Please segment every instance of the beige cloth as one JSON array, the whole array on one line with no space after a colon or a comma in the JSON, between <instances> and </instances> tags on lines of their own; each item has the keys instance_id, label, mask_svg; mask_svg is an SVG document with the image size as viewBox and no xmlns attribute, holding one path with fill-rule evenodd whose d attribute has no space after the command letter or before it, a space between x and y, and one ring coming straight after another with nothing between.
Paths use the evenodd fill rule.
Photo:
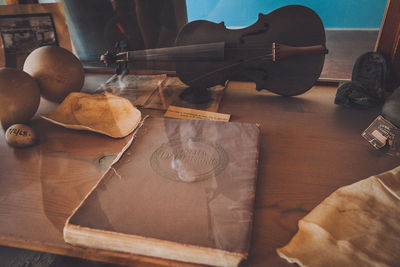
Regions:
<instances>
[{"instance_id":1,"label":"beige cloth","mask_svg":"<svg viewBox=\"0 0 400 267\"><path fill-rule=\"evenodd\" d=\"M299 230L289 243L283 247L276 250L279 255L292 263L296 263L302 266L400 266L400 166L392 170L360 181L351 185L340 188L333 193L303 218L299 222Z\"/></svg>"},{"instance_id":2,"label":"beige cloth","mask_svg":"<svg viewBox=\"0 0 400 267\"><path fill-rule=\"evenodd\" d=\"M79 92L71 92L56 109L46 114L41 115L42 118L54 123L70 129L83 130L87 130L107 135L116 138L121 138L126 136L133 132L139 124L141 120L141 112L132 105L130 101L122 97L116 96L107 92L96 94L90 94Z\"/></svg>"}]
</instances>

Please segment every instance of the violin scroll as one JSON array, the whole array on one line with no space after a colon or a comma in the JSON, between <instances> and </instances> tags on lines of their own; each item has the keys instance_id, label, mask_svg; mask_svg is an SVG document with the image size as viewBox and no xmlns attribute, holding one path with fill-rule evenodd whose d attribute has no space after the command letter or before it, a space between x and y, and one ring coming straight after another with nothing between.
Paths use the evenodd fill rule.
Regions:
<instances>
[{"instance_id":1,"label":"violin scroll","mask_svg":"<svg viewBox=\"0 0 400 267\"><path fill-rule=\"evenodd\" d=\"M108 67L115 63L114 55L113 55L108 51L105 52L105 53L100 56L100 61Z\"/></svg>"},{"instance_id":2,"label":"violin scroll","mask_svg":"<svg viewBox=\"0 0 400 267\"><path fill-rule=\"evenodd\" d=\"M100 61L103 63L107 66L111 66L112 64L117 63L129 62L129 53L127 52L121 52L115 55L114 55L108 51L106 51L102 56L101 54Z\"/></svg>"},{"instance_id":3,"label":"violin scroll","mask_svg":"<svg viewBox=\"0 0 400 267\"><path fill-rule=\"evenodd\" d=\"M127 73L129 72L128 68L129 56L128 52L121 52L115 55L114 55L108 51L105 52L105 53L100 56L100 61L108 67L109 67L114 64L117 63L116 69L115 70L117 74Z\"/></svg>"}]
</instances>

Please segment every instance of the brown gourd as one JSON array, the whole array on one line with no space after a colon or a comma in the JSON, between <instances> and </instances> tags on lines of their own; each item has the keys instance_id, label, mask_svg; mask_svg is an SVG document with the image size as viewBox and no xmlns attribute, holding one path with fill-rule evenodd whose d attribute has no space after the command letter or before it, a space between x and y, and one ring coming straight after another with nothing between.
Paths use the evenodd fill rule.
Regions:
<instances>
[{"instance_id":1,"label":"brown gourd","mask_svg":"<svg viewBox=\"0 0 400 267\"><path fill-rule=\"evenodd\" d=\"M40 101L40 90L36 81L28 74L20 70L9 68L0 68L0 120L3 130L5 130L13 124L20 123L24 123L29 121L37 111Z\"/></svg>"},{"instance_id":2,"label":"brown gourd","mask_svg":"<svg viewBox=\"0 0 400 267\"><path fill-rule=\"evenodd\" d=\"M76 92L80 91L84 83L85 74L81 63L77 57L69 51L61 47L55 46L45 46L36 49L30 53L24 63L23 70L28 73L37 80L40 88L42 97L48 100L59 103L71 92Z\"/></svg>"}]
</instances>

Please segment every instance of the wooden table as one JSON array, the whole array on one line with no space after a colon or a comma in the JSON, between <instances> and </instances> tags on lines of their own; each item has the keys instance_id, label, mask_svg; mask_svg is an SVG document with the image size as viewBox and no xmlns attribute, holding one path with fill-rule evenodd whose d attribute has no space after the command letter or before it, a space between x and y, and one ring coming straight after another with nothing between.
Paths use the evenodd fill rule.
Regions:
<instances>
[{"instance_id":1,"label":"wooden table","mask_svg":"<svg viewBox=\"0 0 400 267\"><path fill-rule=\"evenodd\" d=\"M297 221L337 188L395 167L399 164L399 158L388 156L380 151L376 151L363 140L360 134L379 113L379 109L369 110L356 110L339 107L333 104L336 86L317 86L299 97L280 97L268 92L257 92L251 83L230 83L220 107L220 112L232 114L232 121L259 123L262 132L260 160L255 209L255 217L250 256L243 266L292 266L277 256L275 250L287 243L297 230ZM63 241L62 230L66 219L90 189L98 180L128 139L112 139L95 133L68 130L37 118L30 123L40 136L39 145L25 149L13 149L5 143L3 131L0 135L0 245L16 247L113 263L138 266L195 266L177 262L154 258L71 246ZM87 78L86 88L93 88L106 76L92 75ZM55 106L43 101L39 112L50 110ZM162 112L145 110L144 112L160 117Z\"/></svg>"}]
</instances>

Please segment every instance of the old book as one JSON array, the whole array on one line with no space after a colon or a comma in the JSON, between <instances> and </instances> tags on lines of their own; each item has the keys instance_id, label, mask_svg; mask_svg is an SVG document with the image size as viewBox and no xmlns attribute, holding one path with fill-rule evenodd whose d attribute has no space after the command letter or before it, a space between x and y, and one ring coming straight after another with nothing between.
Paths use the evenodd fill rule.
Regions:
<instances>
[{"instance_id":1,"label":"old book","mask_svg":"<svg viewBox=\"0 0 400 267\"><path fill-rule=\"evenodd\" d=\"M250 244L258 158L259 129L255 124L153 118L145 120L143 125L137 132L132 144L111 167L68 219L64 228L64 240L71 244L151 256L196 263L223 266L237 266L241 260L247 257Z\"/></svg>"}]
</instances>

